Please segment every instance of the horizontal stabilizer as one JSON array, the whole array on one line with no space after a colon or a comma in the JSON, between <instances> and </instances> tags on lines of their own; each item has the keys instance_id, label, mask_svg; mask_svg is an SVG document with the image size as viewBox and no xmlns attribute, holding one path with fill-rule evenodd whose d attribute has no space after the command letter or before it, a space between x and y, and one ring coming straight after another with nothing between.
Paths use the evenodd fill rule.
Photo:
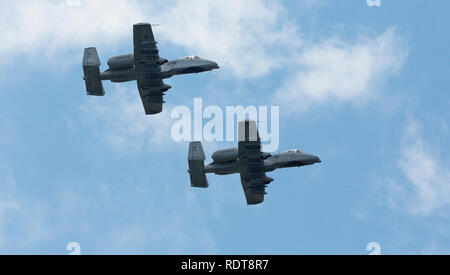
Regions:
<instances>
[{"instance_id":1,"label":"horizontal stabilizer","mask_svg":"<svg viewBox=\"0 0 450 275\"><path fill-rule=\"evenodd\" d=\"M83 65L84 77L87 93L88 95L99 96L104 96L105 92L102 83L100 79L100 66L101 64L96 48L86 48L84 51Z\"/></svg>"},{"instance_id":2,"label":"horizontal stabilizer","mask_svg":"<svg viewBox=\"0 0 450 275\"><path fill-rule=\"evenodd\" d=\"M206 158L201 144L200 142L191 142L189 148L188 163L189 161L189 170L191 182L191 186L201 188L208 188L209 185L204 171L205 167L204 162Z\"/></svg>"}]
</instances>

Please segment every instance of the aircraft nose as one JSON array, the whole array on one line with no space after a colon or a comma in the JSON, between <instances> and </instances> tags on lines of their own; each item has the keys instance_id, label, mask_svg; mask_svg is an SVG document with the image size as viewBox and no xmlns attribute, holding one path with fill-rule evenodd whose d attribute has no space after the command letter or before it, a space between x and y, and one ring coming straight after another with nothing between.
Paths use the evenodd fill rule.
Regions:
<instances>
[{"instance_id":1,"label":"aircraft nose","mask_svg":"<svg viewBox=\"0 0 450 275\"><path fill-rule=\"evenodd\" d=\"M213 62L211 62L212 64L213 69L219 69L220 68L218 64L219 63Z\"/></svg>"},{"instance_id":2,"label":"aircraft nose","mask_svg":"<svg viewBox=\"0 0 450 275\"><path fill-rule=\"evenodd\" d=\"M213 61L209 61L208 59L207 63L207 67L212 70L217 69L219 69L220 68L218 64L219 63L217 63Z\"/></svg>"},{"instance_id":3,"label":"aircraft nose","mask_svg":"<svg viewBox=\"0 0 450 275\"><path fill-rule=\"evenodd\" d=\"M314 158L315 163L321 163L322 162L320 158L316 156Z\"/></svg>"},{"instance_id":4,"label":"aircraft nose","mask_svg":"<svg viewBox=\"0 0 450 275\"><path fill-rule=\"evenodd\" d=\"M308 155L308 161L310 164L321 163L321 161L319 157L314 155Z\"/></svg>"}]
</instances>

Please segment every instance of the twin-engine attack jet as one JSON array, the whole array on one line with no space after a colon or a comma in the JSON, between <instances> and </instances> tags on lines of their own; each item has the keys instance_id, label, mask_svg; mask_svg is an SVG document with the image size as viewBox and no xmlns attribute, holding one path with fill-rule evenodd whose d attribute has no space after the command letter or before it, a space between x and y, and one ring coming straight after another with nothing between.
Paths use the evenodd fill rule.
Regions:
<instances>
[{"instance_id":1,"label":"twin-engine attack jet","mask_svg":"<svg viewBox=\"0 0 450 275\"><path fill-rule=\"evenodd\" d=\"M102 80L108 80L118 83L136 80L145 111L146 115L152 115L162 112L164 102L163 99L164 93L168 91L171 87L163 82L163 79L169 78L175 75L197 73L214 70L220 68L216 62L203 59L197 56L188 57L171 61L160 57L159 53L152 29L151 25L146 23L141 23L133 26L134 32L134 54L123 55L114 57L108 60L109 69L104 72L100 72L100 67L101 63L96 48L85 48L84 53L83 64L84 78L88 95L97 96L104 96L105 92L102 84Z\"/></svg>"},{"instance_id":2,"label":"twin-engine attack jet","mask_svg":"<svg viewBox=\"0 0 450 275\"><path fill-rule=\"evenodd\" d=\"M260 139L255 121L244 121L239 123L239 139L238 148L227 149L215 152L212 156L213 162L207 166L204 165L205 155L202 146L200 142L191 142L190 144L188 157L190 178L192 187L205 188L209 186L205 173L213 173L217 175L227 175L236 173L240 173L243 188L248 205L254 205L262 203L266 194L266 187L274 180L266 176L266 172L270 172L280 168L299 167L322 162L317 156L306 154L299 150L291 150L283 153L273 154L262 152L262 148Z\"/></svg>"}]
</instances>

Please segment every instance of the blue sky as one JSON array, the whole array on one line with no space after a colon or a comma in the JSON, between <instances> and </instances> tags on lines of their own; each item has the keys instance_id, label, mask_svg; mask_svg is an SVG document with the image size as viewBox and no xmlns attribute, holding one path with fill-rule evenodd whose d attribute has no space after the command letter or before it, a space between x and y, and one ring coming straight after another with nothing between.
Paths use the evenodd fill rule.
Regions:
<instances>
[{"instance_id":1,"label":"blue sky","mask_svg":"<svg viewBox=\"0 0 450 275\"><path fill-rule=\"evenodd\" d=\"M450 254L450 174L449 165L450 69L448 1L382 0L381 7L369 7L364 0L333 1L323 0L293 1L120 1L3 1L0 5L0 114L0 254L24 253L67 254L66 244L78 241L83 254L173 254L177 253L224 254L367 254L366 245L378 241L384 254ZM319 156L324 163L314 166L274 171L269 176L275 178L264 204L254 207L246 206L239 176L209 176L210 188L206 190L191 189L187 172L187 142L175 143L170 137L172 108L181 104L192 108L194 97L202 98L204 106L265 105L280 106L280 151L296 147ZM155 29L161 56L171 59L193 54L218 61L222 69L207 73L176 77L167 81L173 88L166 97L165 113L152 117L144 117L135 83L115 84L105 82L106 97L100 98L86 97L81 64L83 47L97 46L105 70L108 57L132 51L132 24L143 21L162 24ZM233 145L219 142L203 145L209 156L216 149Z\"/></svg>"}]
</instances>

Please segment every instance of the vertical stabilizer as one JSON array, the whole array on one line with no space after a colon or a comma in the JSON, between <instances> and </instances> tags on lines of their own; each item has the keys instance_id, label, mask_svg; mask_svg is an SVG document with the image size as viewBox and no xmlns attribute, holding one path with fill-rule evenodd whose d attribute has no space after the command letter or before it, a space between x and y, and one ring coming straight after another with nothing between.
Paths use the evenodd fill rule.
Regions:
<instances>
[{"instance_id":1,"label":"vertical stabilizer","mask_svg":"<svg viewBox=\"0 0 450 275\"><path fill-rule=\"evenodd\" d=\"M83 65L84 77L87 93L88 95L99 96L104 96L105 92L102 83L100 79L100 66L101 64L96 48L86 48L84 51Z\"/></svg>"}]
</instances>

